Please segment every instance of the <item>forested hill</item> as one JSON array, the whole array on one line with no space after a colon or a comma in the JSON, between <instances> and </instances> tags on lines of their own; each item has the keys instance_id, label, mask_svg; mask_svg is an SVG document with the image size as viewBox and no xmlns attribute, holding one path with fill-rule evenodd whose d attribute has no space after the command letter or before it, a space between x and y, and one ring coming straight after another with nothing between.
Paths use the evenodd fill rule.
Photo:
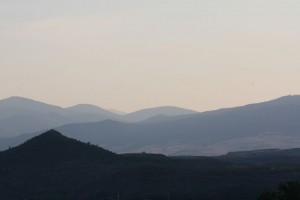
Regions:
<instances>
[{"instance_id":1,"label":"forested hill","mask_svg":"<svg viewBox=\"0 0 300 200\"><path fill-rule=\"evenodd\" d=\"M66 137L56 131L51 130L32 139L19 146L0 153L0 186L1 200L21 200L25 199L38 200L66 200L75 199L79 200L130 199L174 199L178 200L207 199L256 199L260 193L274 188L281 182L300 178L299 168L300 161L288 163L282 166L278 161L257 164L242 162L243 158L248 159L252 154L247 152L227 155L222 157L169 157L158 154L137 153L125 154L116 154L88 143L83 143ZM292 157L287 153L280 153L288 159Z\"/></svg>"}]
</instances>

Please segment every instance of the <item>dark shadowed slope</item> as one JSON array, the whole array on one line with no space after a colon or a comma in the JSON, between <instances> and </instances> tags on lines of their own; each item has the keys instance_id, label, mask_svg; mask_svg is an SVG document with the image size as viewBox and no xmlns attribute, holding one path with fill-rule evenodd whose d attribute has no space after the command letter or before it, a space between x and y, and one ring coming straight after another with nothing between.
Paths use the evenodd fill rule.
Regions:
<instances>
[{"instance_id":1,"label":"dark shadowed slope","mask_svg":"<svg viewBox=\"0 0 300 200\"><path fill-rule=\"evenodd\" d=\"M300 148L295 148L291 149L265 149L248 151L230 152L228 154L218 157L221 159L225 160L241 165L263 166L270 166L275 165L279 168L283 168L287 166L299 165L300 163Z\"/></svg>"},{"instance_id":2,"label":"dark shadowed slope","mask_svg":"<svg viewBox=\"0 0 300 200\"><path fill-rule=\"evenodd\" d=\"M200 158L196 161L174 161L162 155L136 154L117 155L101 148L65 137L56 131L51 130L30 140L19 146L0 153L0 191L2 200L21 199L70 199L105 199L107 195L112 196L117 192L128 197L132 195L136 197L147 194L157 194L162 195L167 191L175 190L171 184L166 188L160 188L161 184L167 184L172 183L170 179L175 175L177 170L185 172L185 166L191 166L190 164L194 163L196 167L207 168L213 164L218 168L225 162L210 158ZM180 182L176 181L176 187L180 186ZM154 180L144 182L149 178ZM160 177L166 177L162 179L157 179ZM183 192L179 190L179 195Z\"/></svg>"},{"instance_id":3,"label":"dark shadowed slope","mask_svg":"<svg viewBox=\"0 0 300 200\"><path fill-rule=\"evenodd\" d=\"M74 139L68 138L64 136L60 133L54 130L50 130L25 142L24 144L0 153L0 158L4 160L9 159L21 163L26 162L30 163L30 162L38 164L42 162L53 164L56 162L62 162L72 161L73 159L80 160L88 160L105 158L117 156L113 153L96 146L88 144L85 144ZM4 165L8 162L3 162Z\"/></svg>"},{"instance_id":4,"label":"dark shadowed slope","mask_svg":"<svg viewBox=\"0 0 300 200\"><path fill-rule=\"evenodd\" d=\"M229 159L225 158L193 157L167 157L162 155L146 154L134 154L118 155L92 145L83 143L67 138L56 131L52 130L34 138L15 148L0 153L0 186L1 200L22 200L26 199L37 200L61 199L86 200L129 199L151 199L162 200L166 199L185 200L199 199L203 200L218 199L233 199L254 200L261 192L274 188L281 182L299 179L299 172L300 162L289 163L283 167L276 162L259 165L248 164L244 162Z\"/></svg>"}]
</instances>

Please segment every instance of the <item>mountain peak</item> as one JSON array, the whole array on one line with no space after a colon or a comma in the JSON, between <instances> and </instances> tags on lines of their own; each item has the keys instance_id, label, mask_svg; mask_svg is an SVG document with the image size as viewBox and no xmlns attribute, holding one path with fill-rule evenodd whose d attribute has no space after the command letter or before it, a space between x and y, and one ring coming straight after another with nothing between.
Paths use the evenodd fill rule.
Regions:
<instances>
[{"instance_id":1,"label":"mountain peak","mask_svg":"<svg viewBox=\"0 0 300 200\"><path fill-rule=\"evenodd\" d=\"M50 130L35 137L29 140L22 145L21 146L15 148L21 148L26 147L35 148L39 146L41 147L39 148L46 148L54 146L60 146L64 144L66 145L70 144L79 143L78 141L67 137L63 135L59 132L53 129Z\"/></svg>"},{"instance_id":2,"label":"mountain peak","mask_svg":"<svg viewBox=\"0 0 300 200\"><path fill-rule=\"evenodd\" d=\"M74 114L75 113L87 113L94 114L105 115L111 117L117 117L117 114L115 114L103 108L90 104L80 104L70 107L64 109Z\"/></svg>"},{"instance_id":3,"label":"mountain peak","mask_svg":"<svg viewBox=\"0 0 300 200\"><path fill-rule=\"evenodd\" d=\"M104 111L104 109L94 105L90 104L78 104L76 105L75 105L71 107L68 108L71 109L93 109L91 110L98 109L103 109Z\"/></svg>"},{"instance_id":4,"label":"mountain peak","mask_svg":"<svg viewBox=\"0 0 300 200\"><path fill-rule=\"evenodd\" d=\"M12 96L10 97L9 97L0 101L5 102L12 102L16 103L25 102L30 102L43 103L32 99L31 99L24 97L16 96Z\"/></svg>"},{"instance_id":5,"label":"mountain peak","mask_svg":"<svg viewBox=\"0 0 300 200\"><path fill-rule=\"evenodd\" d=\"M21 162L26 160L26 161L46 163L53 162L62 162L74 160L98 160L102 158L115 157L116 154L113 153L100 147L95 146L88 143L84 143L71 138L66 137L59 132L53 129L46 132L27 141L21 145L6 151L2 152L2 155L8 155L13 158Z\"/></svg>"},{"instance_id":6,"label":"mountain peak","mask_svg":"<svg viewBox=\"0 0 300 200\"><path fill-rule=\"evenodd\" d=\"M49 112L60 111L62 108L58 106L52 105L38 101L23 97L15 96L11 96L11 97L1 100L0 101L0 108L11 108L11 107L38 111L41 112Z\"/></svg>"},{"instance_id":7,"label":"mountain peak","mask_svg":"<svg viewBox=\"0 0 300 200\"><path fill-rule=\"evenodd\" d=\"M59 132L53 129L52 129L36 137L66 137L64 136Z\"/></svg>"},{"instance_id":8,"label":"mountain peak","mask_svg":"<svg viewBox=\"0 0 300 200\"><path fill-rule=\"evenodd\" d=\"M17 96L11 96L5 99L3 100L30 100L28 98Z\"/></svg>"}]
</instances>

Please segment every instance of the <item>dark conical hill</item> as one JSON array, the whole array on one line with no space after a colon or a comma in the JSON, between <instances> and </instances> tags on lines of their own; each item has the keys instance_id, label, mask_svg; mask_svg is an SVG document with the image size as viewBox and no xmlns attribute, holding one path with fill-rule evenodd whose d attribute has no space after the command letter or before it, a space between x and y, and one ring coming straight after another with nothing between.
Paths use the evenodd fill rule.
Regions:
<instances>
[{"instance_id":1,"label":"dark conical hill","mask_svg":"<svg viewBox=\"0 0 300 200\"><path fill-rule=\"evenodd\" d=\"M89 144L84 143L64 136L60 133L54 130L49 131L31 139L19 146L0 153L0 159L8 159L15 162L30 162L30 161L38 163L45 162L56 162L67 161L94 160L98 160L112 158L116 157L117 155L109 151L99 147Z\"/></svg>"}]
</instances>

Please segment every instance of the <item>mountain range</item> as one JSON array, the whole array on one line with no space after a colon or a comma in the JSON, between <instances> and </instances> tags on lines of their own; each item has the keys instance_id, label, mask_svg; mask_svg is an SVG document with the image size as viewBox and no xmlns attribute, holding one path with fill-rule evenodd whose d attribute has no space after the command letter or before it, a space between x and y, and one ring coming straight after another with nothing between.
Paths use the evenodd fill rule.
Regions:
<instances>
[{"instance_id":1,"label":"mountain range","mask_svg":"<svg viewBox=\"0 0 300 200\"><path fill-rule=\"evenodd\" d=\"M182 118L177 116L172 119L165 120L154 123L147 123L131 124L114 121L106 121L94 123L66 125L58 128L59 131L70 137L95 143L117 152L143 152L162 153L170 155L220 155L232 151L250 150L272 148L295 148L300 147L300 105L296 103L300 102L300 96L289 96L271 101L239 107L189 115Z\"/></svg>"},{"instance_id":2,"label":"mountain range","mask_svg":"<svg viewBox=\"0 0 300 200\"><path fill-rule=\"evenodd\" d=\"M127 114L116 114L116 112L107 110L90 104L81 104L70 107L64 108L21 97L11 97L0 101L0 137L9 137L19 135L25 133L29 133L49 129L67 124L75 123L96 122L109 119L119 121L132 123L133 122L138 122L146 120L157 115L175 116L196 113L195 111L174 107L161 107L142 110Z\"/></svg>"},{"instance_id":3,"label":"mountain range","mask_svg":"<svg viewBox=\"0 0 300 200\"><path fill-rule=\"evenodd\" d=\"M169 155L221 155L233 151L243 151L247 150L279 148L283 149L300 147L300 96L297 95L293 96L285 96L271 101L247 105L238 107L198 113L193 113L189 114L180 111L180 115L170 116L175 113L176 115L180 109L170 112L169 108L159 109L144 110L139 112L128 114L124 116L136 116L146 112L148 119L144 120L140 117L141 121L128 123L124 120L117 119L101 120L84 123L67 123L61 126L57 125L56 129L69 137L82 141L98 145L118 153L135 152L140 152L163 153ZM4 150L9 147L15 146L34 136L38 135L41 131L30 134L25 134L0 140L0 149ZM154 117L152 111L162 110L167 111L164 113L154 112ZM90 105L88 109L94 110ZM83 109L79 109L81 114Z\"/></svg>"}]
</instances>

